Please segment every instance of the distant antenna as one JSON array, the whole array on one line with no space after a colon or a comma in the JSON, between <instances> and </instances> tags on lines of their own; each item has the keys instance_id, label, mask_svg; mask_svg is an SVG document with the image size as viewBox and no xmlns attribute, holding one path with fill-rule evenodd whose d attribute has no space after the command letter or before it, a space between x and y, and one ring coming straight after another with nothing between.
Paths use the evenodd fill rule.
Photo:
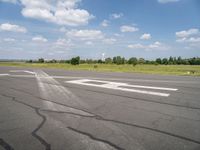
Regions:
<instances>
[{"instance_id":1,"label":"distant antenna","mask_svg":"<svg viewBox=\"0 0 200 150\"><path fill-rule=\"evenodd\" d=\"M102 53L102 61L105 61L105 53Z\"/></svg>"}]
</instances>

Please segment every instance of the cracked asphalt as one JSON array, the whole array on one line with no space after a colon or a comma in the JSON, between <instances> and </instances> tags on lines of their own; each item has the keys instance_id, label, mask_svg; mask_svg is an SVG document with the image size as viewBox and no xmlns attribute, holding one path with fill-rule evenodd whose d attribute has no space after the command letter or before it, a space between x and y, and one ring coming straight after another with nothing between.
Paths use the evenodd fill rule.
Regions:
<instances>
[{"instance_id":1,"label":"cracked asphalt","mask_svg":"<svg viewBox=\"0 0 200 150\"><path fill-rule=\"evenodd\" d=\"M55 69L40 69L28 68L0 67L0 98L0 150L98 150L194 150L200 150L200 77L168 76L151 75L127 73L110 73L83 71L67 71ZM167 97L131 92L74 84L65 81L79 80L80 79L91 79L126 83L132 85L172 88L179 89L176 91L167 91L170 95ZM146 91L161 92L158 89L148 90ZM25 73L19 70L27 70Z\"/></svg>"}]
</instances>

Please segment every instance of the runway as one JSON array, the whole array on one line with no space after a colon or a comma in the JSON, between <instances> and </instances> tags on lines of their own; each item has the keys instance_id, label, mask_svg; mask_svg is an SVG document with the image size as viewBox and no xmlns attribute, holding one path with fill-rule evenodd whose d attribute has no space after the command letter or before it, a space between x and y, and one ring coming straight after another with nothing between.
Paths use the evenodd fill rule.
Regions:
<instances>
[{"instance_id":1,"label":"runway","mask_svg":"<svg viewBox=\"0 0 200 150\"><path fill-rule=\"evenodd\" d=\"M32 149L37 150L134 150L200 150L200 77L152 75L131 73L114 73L83 71L70 71L55 69L48 69L9 67L0 67L0 150L28 150Z\"/></svg>"}]
</instances>

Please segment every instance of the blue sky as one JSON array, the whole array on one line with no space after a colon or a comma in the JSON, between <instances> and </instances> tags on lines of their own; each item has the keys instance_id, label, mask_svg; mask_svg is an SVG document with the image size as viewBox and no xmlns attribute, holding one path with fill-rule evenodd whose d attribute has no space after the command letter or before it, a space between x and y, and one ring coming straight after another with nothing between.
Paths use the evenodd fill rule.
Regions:
<instances>
[{"instance_id":1,"label":"blue sky","mask_svg":"<svg viewBox=\"0 0 200 150\"><path fill-rule=\"evenodd\" d=\"M178 56L187 57L200 57L200 0L0 0L0 59L36 59L42 57L46 59L67 59L78 55L84 58L92 58L96 59L101 58L103 53L107 57L112 57L118 55L125 56L126 58L135 57L142 57L148 59L154 59L160 57Z\"/></svg>"}]
</instances>

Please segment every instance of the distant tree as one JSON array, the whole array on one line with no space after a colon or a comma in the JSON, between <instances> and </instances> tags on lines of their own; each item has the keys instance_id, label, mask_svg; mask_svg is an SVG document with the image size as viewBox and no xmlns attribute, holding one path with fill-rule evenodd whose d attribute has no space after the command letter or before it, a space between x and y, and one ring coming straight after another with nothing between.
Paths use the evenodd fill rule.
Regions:
<instances>
[{"instance_id":1,"label":"distant tree","mask_svg":"<svg viewBox=\"0 0 200 150\"><path fill-rule=\"evenodd\" d=\"M25 61L28 63L33 63L33 60L27 60L29 61Z\"/></svg>"},{"instance_id":2,"label":"distant tree","mask_svg":"<svg viewBox=\"0 0 200 150\"><path fill-rule=\"evenodd\" d=\"M174 60L172 56L170 56L168 62L168 64L172 65L173 63L174 65Z\"/></svg>"},{"instance_id":3,"label":"distant tree","mask_svg":"<svg viewBox=\"0 0 200 150\"><path fill-rule=\"evenodd\" d=\"M65 60L65 63L70 64L71 62L71 60Z\"/></svg>"},{"instance_id":4,"label":"distant tree","mask_svg":"<svg viewBox=\"0 0 200 150\"><path fill-rule=\"evenodd\" d=\"M139 58L138 63L140 64L144 64L145 63L145 59L143 58Z\"/></svg>"},{"instance_id":5,"label":"distant tree","mask_svg":"<svg viewBox=\"0 0 200 150\"><path fill-rule=\"evenodd\" d=\"M137 63L137 58L136 57L132 57L128 60L128 64L131 64L135 66Z\"/></svg>"},{"instance_id":6,"label":"distant tree","mask_svg":"<svg viewBox=\"0 0 200 150\"><path fill-rule=\"evenodd\" d=\"M96 62L102 64L104 62L100 59Z\"/></svg>"},{"instance_id":7,"label":"distant tree","mask_svg":"<svg viewBox=\"0 0 200 150\"><path fill-rule=\"evenodd\" d=\"M182 62L182 58L179 56L177 60L177 64L180 65Z\"/></svg>"},{"instance_id":8,"label":"distant tree","mask_svg":"<svg viewBox=\"0 0 200 150\"><path fill-rule=\"evenodd\" d=\"M48 62L50 63L57 63L57 60L53 59Z\"/></svg>"},{"instance_id":9,"label":"distant tree","mask_svg":"<svg viewBox=\"0 0 200 150\"><path fill-rule=\"evenodd\" d=\"M161 64L162 64L162 62L161 58L157 58L156 61L156 63Z\"/></svg>"},{"instance_id":10,"label":"distant tree","mask_svg":"<svg viewBox=\"0 0 200 150\"><path fill-rule=\"evenodd\" d=\"M80 64L85 64L86 62L86 60L80 60Z\"/></svg>"},{"instance_id":11,"label":"distant tree","mask_svg":"<svg viewBox=\"0 0 200 150\"><path fill-rule=\"evenodd\" d=\"M113 63L116 64L117 62L117 57L113 57Z\"/></svg>"},{"instance_id":12,"label":"distant tree","mask_svg":"<svg viewBox=\"0 0 200 150\"><path fill-rule=\"evenodd\" d=\"M74 65L79 65L80 63L80 57L78 56L71 59L71 64Z\"/></svg>"},{"instance_id":13,"label":"distant tree","mask_svg":"<svg viewBox=\"0 0 200 150\"><path fill-rule=\"evenodd\" d=\"M117 56L116 59L116 64L118 65L122 64L124 60L122 60L124 59L120 57L122 56Z\"/></svg>"},{"instance_id":14,"label":"distant tree","mask_svg":"<svg viewBox=\"0 0 200 150\"><path fill-rule=\"evenodd\" d=\"M162 60L162 64L167 65L168 63L168 59L167 58L163 58Z\"/></svg>"},{"instance_id":15,"label":"distant tree","mask_svg":"<svg viewBox=\"0 0 200 150\"><path fill-rule=\"evenodd\" d=\"M105 61L106 64L111 64L112 63L112 59L110 58L106 58Z\"/></svg>"},{"instance_id":16,"label":"distant tree","mask_svg":"<svg viewBox=\"0 0 200 150\"><path fill-rule=\"evenodd\" d=\"M122 57L121 59L121 63L119 64L125 64L126 62L126 61L125 57Z\"/></svg>"},{"instance_id":17,"label":"distant tree","mask_svg":"<svg viewBox=\"0 0 200 150\"><path fill-rule=\"evenodd\" d=\"M43 58L39 58L38 61L38 63L44 63L44 59Z\"/></svg>"},{"instance_id":18,"label":"distant tree","mask_svg":"<svg viewBox=\"0 0 200 150\"><path fill-rule=\"evenodd\" d=\"M95 62L91 59L86 59L86 63L89 64L93 64Z\"/></svg>"}]
</instances>

